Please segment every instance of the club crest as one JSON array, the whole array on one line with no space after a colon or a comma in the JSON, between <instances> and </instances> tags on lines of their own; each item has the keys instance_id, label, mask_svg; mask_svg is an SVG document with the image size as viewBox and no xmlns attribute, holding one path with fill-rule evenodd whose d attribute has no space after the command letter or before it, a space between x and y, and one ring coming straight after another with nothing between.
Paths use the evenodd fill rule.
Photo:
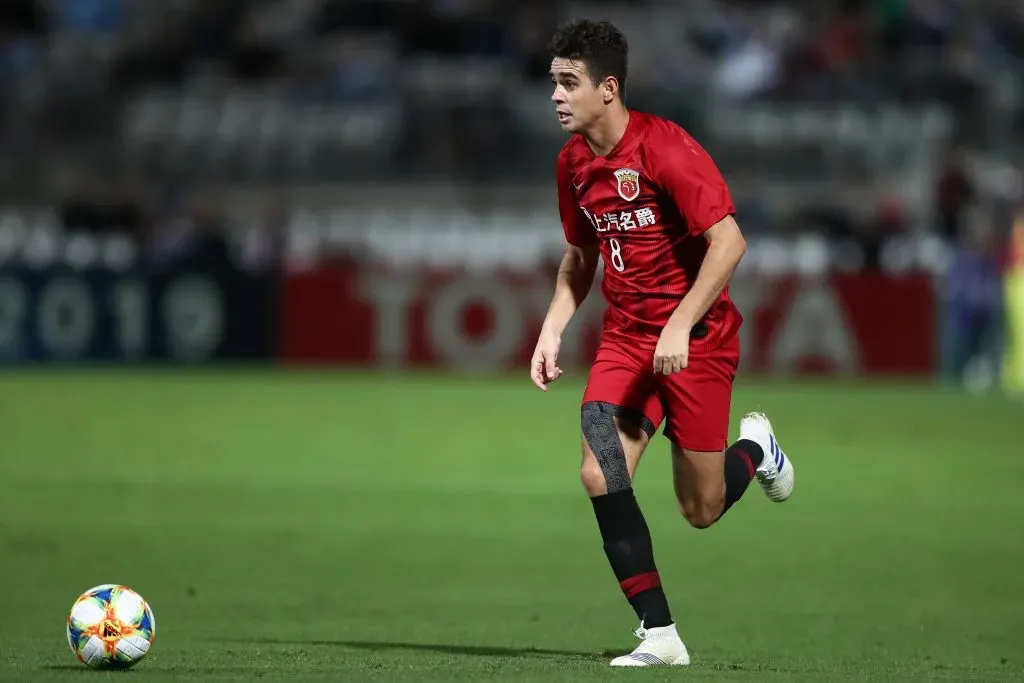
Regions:
<instances>
[{"instance_id":1,"label":"club crest","mask_svg":"<svg viewBox=\"0 0 1024 683\"><path fill-rule=\"evenodd\" d=\"M627 201L631 201L637 198L640 192L639 181L639 173L631 169L626 168L617 170L614 174L617 180L617 190L620 197Z\"/></svg>"}]
</instances>

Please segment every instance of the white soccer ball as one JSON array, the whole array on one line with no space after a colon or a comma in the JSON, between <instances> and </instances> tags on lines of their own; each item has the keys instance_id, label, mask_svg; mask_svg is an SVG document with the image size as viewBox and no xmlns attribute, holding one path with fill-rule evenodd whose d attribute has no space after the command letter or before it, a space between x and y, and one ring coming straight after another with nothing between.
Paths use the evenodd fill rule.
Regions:
<instances>
[{"instance_id":1,"label":"white soccer ball","mask_svg":"<svg viewBox=\"0 0 1024 683\"><path fill-rule=\"evenodd\" d=\"M89 667L97 669L126 669L136 664L146 656L152 645L156 630L155 618L149 605L139 594L124 586L115 584L105 584L86 591L75 601L67 620L67 637L69 645L77 658Z\"/></svg>"}]
</instances>

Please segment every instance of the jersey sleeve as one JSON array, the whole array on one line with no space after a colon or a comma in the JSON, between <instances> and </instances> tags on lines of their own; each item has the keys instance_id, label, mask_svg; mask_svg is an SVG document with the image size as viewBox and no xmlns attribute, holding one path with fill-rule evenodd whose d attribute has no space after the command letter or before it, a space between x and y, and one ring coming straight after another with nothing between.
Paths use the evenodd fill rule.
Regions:
<instances>
[{"instance_id":1,"label":"jersey sleeve","mask_svg":"<svg viewBox=\"0 0 1024 683\"><path fill-rule=\"evenodd\" d=\"M726 217L735 213L735 207L724 178L708 153L684 129L667 122L664 128L658 130L656 135L650 136L647 142L647 162L654 182L672 198L682 217L686 220L691 235L699 235Z\"/></svg>"},{"instance_id":2,"label":"jersey sleeve","mask_svg":"<svg viewBox=\"0 0 1024 683\"><path fill-rule=\"evenodd\" d=\"M556 173L558 205L562 227L567 242L573 246L582 247L594 245L599 241L594 227L586 218L571 192L572 176L566 149L558 155Z\"/></svg>"}]
</instances>

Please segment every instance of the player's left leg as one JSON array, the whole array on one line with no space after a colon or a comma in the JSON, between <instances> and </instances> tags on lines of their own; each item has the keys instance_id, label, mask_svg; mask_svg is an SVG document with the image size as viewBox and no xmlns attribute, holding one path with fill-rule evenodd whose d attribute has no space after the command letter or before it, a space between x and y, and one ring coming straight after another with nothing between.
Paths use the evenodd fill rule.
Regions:
<instances>
[{"instance_id":1,"label":"player's left leg","mask_svg":"<svg viewBox=\"0 0 1024 683\"><path fill-rule=\"evenodd\" d=\"M754 474L768 498L774 502L783 502L790 497L794 489L795 477L793 465L779 444L770 421L764 413L753 412L745 414L740 423L740 439L737 443L745 442L759 444L764 456L761 464L757 466Z\"/></svg>"},{"instance_id":2,"label":"player's left leg","mask_svg":"<svg viewBox=\"0 0 1024 683\"><path fill-rule=\"evenodd\" d=\"M763 413L747 413L740 422L740 439L723 451L696 450L680 446L678 441L673 441L672 448L673 475L676 494L682 513L693 527L704 529L715 523L742 497L751 481L757 479L768 498L775 502L784 502L791 494L794 487L794 470L791 462L779 446L769 419ZM669 437L691 442L692 434Z\"/></svg>"},{"instance_id":3,"label":"player's left leg","mask_svg":"<svg viewBox=\"0 0 1024 683\"><path fill-rule=\"evenodd\" d=\"M763 416L750 414L741 421L739 441L727 447L732 388L739 356L738 336L714 353L691 358L686 370L662 379L660 389L666 412L665 433L672 443L674 485L681 511L691 525L697 528L707 528L721 518L742 496L753 479L757 477L772 500L784 500L792 490L792 465L786 461L787 469L779 465L779 460L785 458L774 439L770 424Z\"/></svg>"},{"instance_id":4,"label":"player's left leg","mask_svg":"<svg viewBox=\"0 0 1024 683\"><path fill-rule=\"evenodd\" d=\"M674 487L681 512L692 526L699 529L708 528L716 522L742 497L763 461L763 449L754 441L742 438L727 449L711 450L705 445L694 448L682 447L679 442L693 443L694 434L673 435L666 431L672 442L672 460Z\"/></svg>"}]
</instances>

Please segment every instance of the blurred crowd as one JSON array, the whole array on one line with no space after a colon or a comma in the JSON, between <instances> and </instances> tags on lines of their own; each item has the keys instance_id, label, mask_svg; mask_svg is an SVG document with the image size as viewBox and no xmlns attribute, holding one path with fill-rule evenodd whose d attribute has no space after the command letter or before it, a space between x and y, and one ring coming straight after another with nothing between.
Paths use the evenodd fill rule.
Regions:
<instances>
[{"instance_id":1,"label":"blurred crowd","mask_svg":"<svg viewBox=\"0 0 1024 683\"><path fill-rule=\"evenodd\" d=\"M721 92L733 96L939 98L953 106L986 89L995 71L1024 60L1024 6L1013 0L708 0L674 3L663 0L601 1L581 5L551 0L142 0L6 0L0 7L3 52L9 67L28 58L34 42L57 34L117 37L109 76L117 88L181 83L214 74L243 82L267 80L315 81L337 87L342 95L396 87L385 78L396 72L385 51L400 59L414 55L496 58L528 79L547 82L547 41L554 24L578 10L615 19L633 35L634 53L642 56L635 80L681 89L706 72ZM650 25L651 16L669 19L669 24ZM365 49L384 40L380 50Z\"/></svg>"},{"instance_id":2,"label":"blurred crowd","mask_svg":"<svg viewBox=\"0 0 1024 683\"><path fill-rule=\"evenodd\" d=\"M582 13L614 20L631 38L632 103L682 120L713 152L735 187L745 227L753 234L817 234L859 245L865 268L880 268L884 243L894 235L927 232L955 243L985 220L998 244L1018 200L1016 176L1023 137L1024 4L1010 0L638 0L579 4L546 0L7 0L0 4L0 140L10 152L0 162L0 198L57 203L68 230L125 230L165 246L183 226L228 224L235 212L218 198L217 188L239 182L273 188L313 183L420 182L419 168L431 182L549 183L551 159L560 139L546 99L549 34L559 20ZM904 134L909 153L861 167L844 151L814 162L785 147L771 157L771 143L733 145L713 124L716 112L774 106L798 121L803 107L841 103L862 108L939 105L952 117L948 135L921 141ZM318 127L294 114L336 110L347 116ZM286 224L289 207L269 201L262 224ZM838 127L808 143L828 151L831 137L845 133ZM798 179L801 173L829 181L809 192Z\"/></svg>"},{"instance_id":3,"label":"blurred crowd","mask_svg":"<svg viewBox=\"0 0 1024 683\"><path fill-rule=\"evenodd\" d=\"M947 374L957 377L1000 336L1003 274L1011 262L1021 272L1020 248L1010 250L1010 227L1022 234L1024 144L1024 4L1018 0L311 0L2 0L0 11L0 251L10 250L31 220L16 213L50 206L48 222L69 234L129 237L149 265L277 267L295 242L297 223L319 226L322 243L389 245L370 226L453 231L452 224L498 226L502 253L513 259L539 252L553 232L552 160L563 140L548 99L548 38L559 21L579 15L613 20L630 38L630 105L667 116L685 126L712 152L733 188L743 228L752 238L791 244L808 236L827 242L836 263L862 271L925 269L943 274L943 359ZM462 238L437 241L456 251L476 242ZM759 249L762 257L796 248Z\"/></svg>"}]
</instances>

